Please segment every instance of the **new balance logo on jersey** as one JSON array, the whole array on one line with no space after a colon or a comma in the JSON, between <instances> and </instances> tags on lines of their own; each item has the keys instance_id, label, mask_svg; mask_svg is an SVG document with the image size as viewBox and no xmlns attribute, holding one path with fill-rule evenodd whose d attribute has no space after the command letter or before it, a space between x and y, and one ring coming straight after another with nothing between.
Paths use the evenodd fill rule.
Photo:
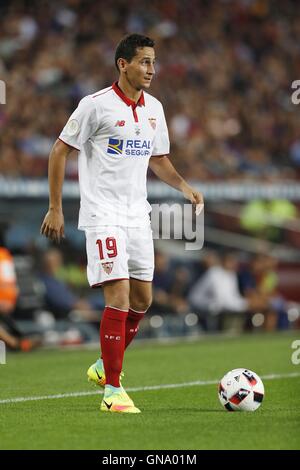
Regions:
<instances>
[{"instance_id":1,"label":"new balance logo on jersey","mask_svg":"<svg viewBox=\"0 0 300 470\"><path fill-rule=\"evenodd\" d=\"M125 125L125 120L118 120L115 125L115 127L124 127Z\"/></svg>"}]
</instances>

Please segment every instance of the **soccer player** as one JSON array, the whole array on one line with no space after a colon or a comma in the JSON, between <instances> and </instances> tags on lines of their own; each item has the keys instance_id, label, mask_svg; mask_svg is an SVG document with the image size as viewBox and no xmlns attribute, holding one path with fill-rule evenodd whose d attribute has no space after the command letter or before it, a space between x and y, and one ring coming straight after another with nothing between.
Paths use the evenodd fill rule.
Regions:
<instances>
[{"instance_id":1,"label":"soccer player","mask_svg":"<svg viewBox=\"0 0 300 470\"><path fill-rule=\"evenodd\" d=\"M87 277L91 287L102 286L106 305L102 317L100 329L101 358L87 370L90 380L105 388L101 407L102 411L133 413L140 412L126 393L120 382L124 352L136 335L140 323L151 303L152 283L154 266L153 245L149 214L151 207L147 201L146 178L148 166L163 181L182 192L191 203L196 205L204 203L202 194L187 184L176 171L169 159L169 137L162 104L147 92L155 73L154 65L155 61L154 40L138 34L131 34L120 40L115 53L115 63L119 73L119 79L109 87L83 98L71 116L53 147L49 160L49 208L41 227L41 233L58 243L64 234L64 220L62 206L62 190L66 157L75 148L79 153L79 182L81 199L78 228L85 231L87 256Z\"/></svg>"}]
</instances>

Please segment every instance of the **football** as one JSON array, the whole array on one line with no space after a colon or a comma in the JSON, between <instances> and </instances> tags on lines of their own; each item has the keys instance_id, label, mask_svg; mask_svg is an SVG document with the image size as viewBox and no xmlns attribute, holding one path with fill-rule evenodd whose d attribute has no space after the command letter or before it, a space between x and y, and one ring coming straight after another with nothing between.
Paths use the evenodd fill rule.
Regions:
<instances>
[{"instance_id":1,"label":"football","mask_svg":"<svg viewBox=\"0 0 300 470\"><path fill-rule=\"evenodd\" d=\"M229 411L256 411L260 406L264 397L264 386L262 381L256 373L248 369L238 368L227 373L221 380L218 386L218 394L221 404Z\"/></svg>"}]
</instances>

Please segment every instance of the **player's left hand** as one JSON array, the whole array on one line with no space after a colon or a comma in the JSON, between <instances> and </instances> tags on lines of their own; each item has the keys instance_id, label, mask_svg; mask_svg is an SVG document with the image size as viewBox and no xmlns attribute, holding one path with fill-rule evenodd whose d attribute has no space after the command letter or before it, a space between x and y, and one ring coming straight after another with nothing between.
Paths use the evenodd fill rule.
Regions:
<instances>
[{"instance_id":1,"label":"player's left hand","mask_svg":"<svg viewBox=\"0 0 300 470\"><path fill-rule=\"evenodd\" d=\"M184 195L184 197L190 201L194 206L195 204L195 209L196 215L199 215L202 210L204 206L204 201L203 194L195 189L188 185L185 185L182 191Z\"/></svg>"}]
</instances>

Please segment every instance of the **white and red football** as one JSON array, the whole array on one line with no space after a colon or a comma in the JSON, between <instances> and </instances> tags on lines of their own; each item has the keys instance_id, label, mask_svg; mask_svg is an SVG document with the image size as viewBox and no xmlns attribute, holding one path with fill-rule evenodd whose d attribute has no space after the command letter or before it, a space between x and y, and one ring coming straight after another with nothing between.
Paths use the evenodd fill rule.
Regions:
<instances>
[{"instance_id":1,"label":"white and red football","mask_svg":"<svg viewBox=\"0 0 300 470\"><path fill-rule=\"evenodd\" d=\"M256 373L248 369L238 368L229 372L223 377L218 386L218 394L221 404L229 411L256 411L260 406L264 397L264 386L262 381Z\"/></svg>"}]
</instances>

